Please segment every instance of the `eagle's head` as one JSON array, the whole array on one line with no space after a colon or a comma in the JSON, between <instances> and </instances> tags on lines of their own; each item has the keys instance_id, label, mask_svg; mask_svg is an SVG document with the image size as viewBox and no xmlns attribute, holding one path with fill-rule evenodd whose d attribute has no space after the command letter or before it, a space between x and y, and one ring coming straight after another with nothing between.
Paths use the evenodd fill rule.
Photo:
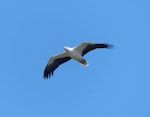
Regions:
<instances>
[{"instance_id":1,"label":"eagle's head","mask_svg":"<svg viewBox=\"0 0 150 117\"><path fill-rule=\"evenodd\" d=\"M70 49L68 48L70 47L66 46L63 48L67 51Z\"/></svg>"},{"instance_id":2,"label":"eagle's head","mask_svg":"<svg viewBox=\"0 0 150 117\"><path fill-rule=\"evenodd\" d=\"M73 51L74 48L73 48L66 46L63 48L68 52Z\"/></svg>"}]
</instances>

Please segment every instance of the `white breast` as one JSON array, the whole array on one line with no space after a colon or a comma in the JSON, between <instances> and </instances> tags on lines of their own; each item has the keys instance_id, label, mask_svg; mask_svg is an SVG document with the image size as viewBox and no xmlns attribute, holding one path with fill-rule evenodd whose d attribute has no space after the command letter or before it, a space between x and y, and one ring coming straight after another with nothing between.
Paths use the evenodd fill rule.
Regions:
<instances>
[{"instance_id":1,"label":"white breast","mask_svg":"<svg viewBox=\"0 0 150 117\"><path fill-rule=\"evenodd\" d=\"M79 61L83 59L80 53L75 50L76 49L70 49L72 50L68 51L68 53L71 58L76 60Z\"/></svg>"}]
</instances>

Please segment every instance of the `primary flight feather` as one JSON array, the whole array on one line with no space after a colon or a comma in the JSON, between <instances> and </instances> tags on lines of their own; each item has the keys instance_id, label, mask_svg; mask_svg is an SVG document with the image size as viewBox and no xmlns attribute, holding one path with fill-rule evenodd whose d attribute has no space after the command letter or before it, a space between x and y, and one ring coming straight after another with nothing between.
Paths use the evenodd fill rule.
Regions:
<instances>
[{"instance_id":1,"label":"primary flight feather","mask_svg":"<svg viewBox=\"0 0 150 117\"><path fill-rule=\"evenodd\" d=\"M90 51L98 48L111 48L114 46L109 44L104 43L100 44L94 43L83 43L79 46L74 48L72 48L65 46L64 48L66 52L55 56L51 57L44 71L44 78L46 79L50 77L50 76L54 74L54 72L59 66L60 65L70 60L71 59L73 59L77 61L83 65L84 66L88 66L88 62L82 57Z\"/></svg>"}]
</instances>

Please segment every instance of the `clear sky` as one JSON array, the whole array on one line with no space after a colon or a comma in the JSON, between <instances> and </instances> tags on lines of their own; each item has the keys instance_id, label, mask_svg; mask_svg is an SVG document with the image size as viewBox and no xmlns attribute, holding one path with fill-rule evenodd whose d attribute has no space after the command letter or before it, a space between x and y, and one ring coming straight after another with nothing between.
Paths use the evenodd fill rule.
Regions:
<instances>
[{"instance_id":1,"label":"clear sky","mask_svg":"<svg viewBox=\"0 0 150 117\"><path fill-rule=\"evenodd\" d=\"M0 117L150 117L150 0L23 0L1 0L0 3ZM47 80L43 80L43 72L48 61L51 56L64 52L63 46L67 46L74 47L79 45L83 42L110 43L114 45L115 49L103 49L93 51L85 56L85 59L90 63L89 67L84 67L72 60L62 65L54 72L54 76Z\"/></svg>"}]
</instances>

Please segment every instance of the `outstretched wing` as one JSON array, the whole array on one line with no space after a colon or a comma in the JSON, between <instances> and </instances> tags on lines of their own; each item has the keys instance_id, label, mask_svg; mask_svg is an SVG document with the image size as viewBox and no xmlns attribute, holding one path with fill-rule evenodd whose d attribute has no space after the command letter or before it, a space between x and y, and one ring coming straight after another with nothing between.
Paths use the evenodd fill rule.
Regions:
<instances>
[{"instance_id":1,"label":"outstretched wing","mask_svg":"<svg viewBox=\"0 0 150 117\"><path fill-rule=\"evenodd\" d=\"M82 56L83 56L89 52L89 51L99 48L111 48L114 46L106 43L99 44L93 43L84 43L74 49L79 52L80 52Z\"/></svg>"},{"instance_id":2,"label":"outstretched wing","mask_svg":"<svg viewBox=\"0 0 150 117\"><path fill-rule=\"evenodd\" d=\"M48 63L44 71L44 76L42 76L46 79L52 75L53 75L54 72L56 68L60 67L58 66L70 60L71 59L66 53L62 53L64 54L57 55L53 57L52 56Z\"/></svg>"}]
</instances>

